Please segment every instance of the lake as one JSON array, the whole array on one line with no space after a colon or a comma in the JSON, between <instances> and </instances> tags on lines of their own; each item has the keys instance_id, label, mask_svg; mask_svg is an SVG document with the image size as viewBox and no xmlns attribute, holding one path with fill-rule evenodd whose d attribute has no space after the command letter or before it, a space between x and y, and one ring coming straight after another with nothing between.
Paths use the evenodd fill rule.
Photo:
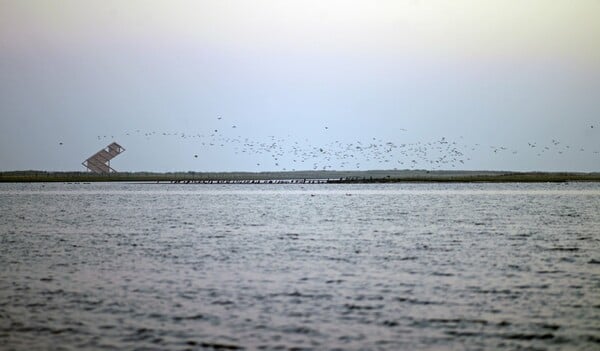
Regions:
<instances>
[{"instance_id":1,"label":"lake","mask_svg":"<svg viewBox=\"0 0 600 351\"><path fill-rule=\"evenodd\" d=\"M389 350L562 349L585 350L600 349L600 183L516 184L372 184L202 185L106 183L78 184L0 184L0 344L2 349L146 349Z\"/></svg>"}]
</instances>

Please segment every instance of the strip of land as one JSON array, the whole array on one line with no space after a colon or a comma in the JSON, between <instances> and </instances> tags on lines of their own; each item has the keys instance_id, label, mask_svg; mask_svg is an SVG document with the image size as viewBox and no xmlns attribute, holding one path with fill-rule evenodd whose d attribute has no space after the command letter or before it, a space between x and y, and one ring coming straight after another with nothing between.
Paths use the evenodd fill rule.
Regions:
<instances>
[{"instance_id":1,"label":"strip of land","mask_svg":"<svg viewBox=\"0 0 600 351\"><path fill-rule=\"evenodd\" d=\"M301 171L279 172L170 172L166 173L146 172L122 172L106 174L98 174L86 172L11 171L7 172L0 172L0 182L145 182L201 184L212 183L306 183L314 182L321 183L382 183L405 182L554 182L600 182L600 172L587 173L571 172L514 172L492 171L438 171L416 170L370 170L368 171Z\"/></svg>"}]
</instances>

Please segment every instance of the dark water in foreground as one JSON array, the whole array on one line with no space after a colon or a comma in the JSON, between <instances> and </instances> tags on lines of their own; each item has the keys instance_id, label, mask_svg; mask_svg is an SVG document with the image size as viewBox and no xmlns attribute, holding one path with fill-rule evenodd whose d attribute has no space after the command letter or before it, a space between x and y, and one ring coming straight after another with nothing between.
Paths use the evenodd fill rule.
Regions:
<instances>
[{"instance_id":1,"label":"dark water in foreground","mask_svg":"<svg viewBox=\"0 0 600 351\"><path fill-rule=\"evenodd\" d=\"M0 349L316 349L505 349L557 349L600 350L600 184L496 184L288 185L262 185L0 184Z\"/></svg>"}]
</instances>

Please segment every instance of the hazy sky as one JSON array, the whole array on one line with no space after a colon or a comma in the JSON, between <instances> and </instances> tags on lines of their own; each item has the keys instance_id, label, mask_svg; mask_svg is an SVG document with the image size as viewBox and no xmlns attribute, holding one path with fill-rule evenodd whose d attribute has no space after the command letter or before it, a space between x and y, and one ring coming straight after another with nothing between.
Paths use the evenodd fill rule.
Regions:
<instances>
[{"instance_id":1,"label":"hazy sky","mask_svg":"<svg viewBox=\"0 0 600 351\"><path fill-rule=\"evenodd\" d=\"M82 170L81 161L114 140L128 150L112 162L114 168L125 171L193 171L311 169L315 168L348 169L409 168L600 171L600 0L482 1L306 1L113 1L101 0L75 1L0 0L0 170ZM454 151L446 158L442 155L450 149Z\"/></svg>"}]
</instances>

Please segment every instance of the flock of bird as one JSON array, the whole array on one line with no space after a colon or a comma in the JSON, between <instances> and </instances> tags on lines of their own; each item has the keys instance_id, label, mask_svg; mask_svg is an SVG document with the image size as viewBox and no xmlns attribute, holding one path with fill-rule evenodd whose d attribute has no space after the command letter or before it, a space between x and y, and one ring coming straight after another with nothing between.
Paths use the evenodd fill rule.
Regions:
<instances>
[{"instance_id":1,"label":"flock of bird","mask_svg":"<svg viewBox=\"0 0 600 351\"><path fill-rule=\"evenodd\" d=\"M130 136L142 137L147 139L160 138L171 138L184 139L196 142L198 149L190 155L197 160L202 153L197 150L213 152L215 148L227 149L235 154L255 160L257 170L331 170L335 169L358 170L366 168L371 169L375 166L385 169L445 169L460 168L471 160L471 155L477 152L488 152L492 155L504 154L515 155L520 152L528 152L538 156L551 153L562 154L570 152L586 152L585 148L572 146L553 139L546 143L528 142L526 149L519 150L499 145L465 144L462 136L458 140L450 140L445 137L425 142L399 143L375 137L365 140L356 140L352 142L345 142L337 140L321 145L312 145L309 139L295 139L289 135L285 138L269 136L261 140L244 137L238 133L240 129L234 124L227 124L222 116L217 116L217 123L222 126L204 133L143 131L139 129L122 133L119 137ZM115 140L115 135L97 135L98 140ZM330 131L329 126L322 126L324 134ZM589 125L591 129L599 129L600 126ZM595 154L600 154L600 151L591 151Z\"/></svg>"}]
</instances>

